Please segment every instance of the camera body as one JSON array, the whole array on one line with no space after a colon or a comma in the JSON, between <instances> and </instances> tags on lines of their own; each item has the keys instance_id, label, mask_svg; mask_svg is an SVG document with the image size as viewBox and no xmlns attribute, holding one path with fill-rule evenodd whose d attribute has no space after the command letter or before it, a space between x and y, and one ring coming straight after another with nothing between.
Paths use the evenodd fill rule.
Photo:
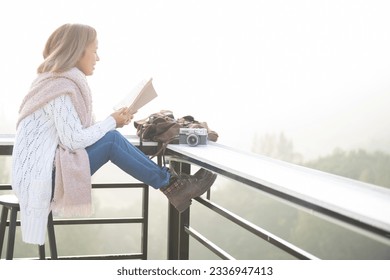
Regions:
<instances>
[{"instance_id":1,"label":"camera body","mask_svg":"<svg viewBox=\"0 0 390 280\"><path fill-rule=\"evenodd\" d=\"M208 133L206 128L180 128L179 137L179 144L186 144L190 146L205 145L207 144L207 139Z\"/></svg>"}]
</instances>

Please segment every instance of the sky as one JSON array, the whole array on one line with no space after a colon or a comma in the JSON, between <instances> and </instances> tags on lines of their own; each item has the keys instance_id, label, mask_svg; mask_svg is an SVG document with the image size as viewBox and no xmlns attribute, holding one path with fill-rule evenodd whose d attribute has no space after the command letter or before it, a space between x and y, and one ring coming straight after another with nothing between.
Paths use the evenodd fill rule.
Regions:
<instances>
[{"instance_id":1,"label":"sky","mask_svg":"<svg viewBox=\"0 0 390 280\"><path fill-rule=\"evenodd\" d=\"M33 0L1 1L0 8L0 33L2 37L0 47L0 72L1 82L0 99L1 133L13 133L18 107L36 74L36 69L42 60L42 51L47 38L56 28L65 23L83 23L93 26L98 33L100 59L93 76L88 78L93 93L95 114L99 120L112 113L112 107L141 80L153 77L153 84L159 96L136 114L135 119L140 119L162 109L172 110L176 116L193 115L196 119L207 122L220 136L218 142L250 151L255 135L282 133L292 139L297 150L306 157L329 153L336 147L347 149L369 146L373 151L390 145L390 0L329 0L325 1L281 0L266 1L256 0L199 0L195 1L181 0L126 0L69 0L63 1ZM122 130L125 134L135 134L133 125Z\"/></svg>"}]
</instances>

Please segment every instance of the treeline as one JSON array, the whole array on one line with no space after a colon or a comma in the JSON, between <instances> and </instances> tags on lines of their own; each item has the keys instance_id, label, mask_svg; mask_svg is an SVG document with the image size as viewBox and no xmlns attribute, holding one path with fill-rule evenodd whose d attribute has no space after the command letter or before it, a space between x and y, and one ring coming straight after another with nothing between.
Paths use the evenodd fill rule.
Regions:
<instances>
[{"instance_id":1,"label":"treeline","mask_svg":"<svg viewBox=\"0 0 390 280\"><path fill-rule=\"evenodd\" d=\"M390 155L380 151L370 153L362 149L349 151L345 151L340 149L335 149L332 154L324 157L321 157L313 161L306 162L305 166L327 172L357 180L385 187L390 188Z\"/></svg>"},{"instance_id":2,"label":"treeline","mask_svg":"<svg viewBox=\"0 0 390 280\"><path fill-rule=\"evenodd\" d=\"M256 137L253 146L253 151L257 153L304 166L349 178L389 188L390 188L390 154L381 151L371 152L361 149L347 151L337 148L329 155L320 157L317 159L309 161L305 161L302 155L295 152L292 140L287 138L282 132L278 135L275 134Z\"/></svg>"}]
</instances>

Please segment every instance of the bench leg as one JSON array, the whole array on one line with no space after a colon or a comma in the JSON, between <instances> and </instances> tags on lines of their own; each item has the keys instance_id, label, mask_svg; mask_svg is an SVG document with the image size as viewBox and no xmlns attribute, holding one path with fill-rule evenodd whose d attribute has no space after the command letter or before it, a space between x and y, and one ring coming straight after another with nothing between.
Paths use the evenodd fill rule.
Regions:
<instances>
[{"instance_id":1,"label":"bench leg","mask_svg":"<svg viewBox=\"0 0 390 280\"><path fill-rule=\"evenodd\" d=\"M45 245L38 245L39 251L39 259L41 260L45 260Z\"/></svg>"},{"instance_id":2,"label":"bench leg","mask_svg":"<svg viewBox=\"0 0 390 280\"><path fill-rule=\"evenodd\" d=\"M55 234L53 220L52 212L49 213L48 222L48 237L49 241L51 258L52 260L56 260L58 259L58 255L57 251Z\"/></svg>"},{"instance_id":3,"label":"bench leg","mask_svg":"<svg viewBox=\"0 0 390 280\"><path fill-rule=\"evenodd\" d=\"M8 242L7 246L6 259L9 260L13 259L14 248L14 244L16 231L16 226L17 214L18 210L15 208L11 208L11 212L10 219L8 235Z\"/></svg>"},{"instance_id":4,"label":"bench leg","mask_svg":"<svg viewBox=\"0 0 390 280\"><path fill-rule=\"evenodd\" d=\"M8 212L8 208L3 206L1 214L0 227L0 258L1 260L2 251L4 242L6 226L7 222Z\"/></svg>"}]
</instances>

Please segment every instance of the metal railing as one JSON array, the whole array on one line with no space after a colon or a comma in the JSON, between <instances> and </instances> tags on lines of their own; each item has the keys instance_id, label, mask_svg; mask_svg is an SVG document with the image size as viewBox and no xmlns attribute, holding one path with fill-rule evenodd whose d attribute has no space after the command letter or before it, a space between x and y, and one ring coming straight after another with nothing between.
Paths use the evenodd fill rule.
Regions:
<instances>
[{"instance_id":1,"label":"metal railing","mask_svg":"<svg viewBox=\"0 0 390 280\"><path fill-rule=\"evenodd\" d=\"M357 182L356 190L353 181L344 182L341 177L341 182L329 175L305 169L303 173L301 169L283 163L257 159L243 153L235 151L234 157L238 155L247 158L256 164L260 161L262 169L270 165L275 165L276 169L271 172L280 169L279 176L291 176L296 179L296 185L277 180L267 175L260 175L253 171L246 172L245 169L252 169L244 160L237 165L222 161L217 155L230 156L231 148L220 145L212 145L207 149L187 149L174 145L169 145L166 154L170 167L181 173L191 174L191 166L203 167L233 180L272 196L296 207L315 212L317 214L374 237L390 247L390 223L386 215L390 208L390 190L378 190L370 186L368 194L358 194L365 199L379 202L385 214L379 216L368 209L361 211L354 208L342 208L336 203L332 205L332 199L325 196L319 199L309 192L299 190L300 180L309 178L310 183L320 182L330 187L334 185L347 188L343 191L355 196L359 190L363 190L366 186ZM190 251L190 239L192 238L222 259L235 259L232 255L209 240L190 224L190 214L191 208L179 214L171 204L168 210L168 250L167 259L189 259ZM298 259L317 259L318 257L298 247L284 239L245 219L212 201L209 192L206 197L199 197L195 199L197 203L250 233ZM80 259L119 259L124 258L147 259L148 214L148 187L144 185L118 184L94 184L93 188L120 188L135 187L143 189L142 217L111 219L88 219L54 220L55 225L77 224L138 223L142 224L141 253L94 256L76 256L71 258ZM140 148L147 154L154 154L159 148L155 145L144 145ZM0 146L0 155L10 155L12 150L12 144ZM158 157L158 163L162 165L162 158ZM0 190L6 187L0 186ZM351 185L353 189L348 189Z\"/></svg>"},{"instance_id":2,"label":"metal railing","mask_svg":"<svg viewBox=\"0 0 390 280\"><path fill-rule=\"evenodd\" d=\"M141 229L140 252L120 254L103 254L89 255L67 256L61 255L60 251L57 259L63 260L67 259L72 260L86 260L109 259L138 259L145 260L147 259L148 245L148 237L149 209L149 188L147 185L134 183L130 184L126 183L106 184L98 183L96 184L92 184L92 189L124 189L122 188L131 189L138 188L142 189L141 216L114 218L60 218L62 219L55 218L53 221L54 226L84 225L111 224L137 224L141 225ZM10 190L12 186L5 184L0 184L0 191L5 190ZM17 221L17 226L20 226L20 220Z\"/></svg>"},{"instance_id":3,"label":"metal railing","mask_svg":"<svg viewBox=\"0 0 390 280\"><path fill-rule=\"evenodd\" d=\"M148 256L148 235L149 213L149 186L141 183L94 183L91 188L96 190L103 189L142 189L141 200L141 216L132 216L117 218L55 218L53 221L54 226L84 225L113 224L138 224L141 226L140 247L140 252L117 254L105 254L87 255L65 256L59 252L58 259L63 260L67 259L72 260L84 260L111 259L137 259L146 260ZM13 136L6 136L0 144L0 155L5 156L12 156ZM158 147L154 144L149 145L144 145L140 148L147 154L154 154ZM11 190L11 184L0 184L0 191ZM20 226L20 220L17 221L17 226Z\"/></svg>"},{"instance_id":4,"label":"metal railing","mask_svg":"<svg viewBox=\"0 0 390 280\"><path fill-rule=\"evenodd\" d=\"M293 207L306 210L331 221L368 236L390 247L390 190L362 183L337 176L284 163L270 159L270 164L280 165L287 173L303 171L298 169L304 169L303 177L310 176L319 182L327 179L329 184L340 185L340 189L345 184L351 187L350 194L354 196L354 187L369 190L368 195L360 194L360 198L373 202L370 208L382 207L382 213L376 216L371 214L371 209L359 207L360 213L337 208L341 206L327 204L323 201L318 201L308 198L309 194L304 195L286 191L282 188L278 189L277 182L258 178L253 174L243 174L241 169L237 171L232 165L221 163L221 159L214 157L221 154L219 150L216 154L211 148L209 155L206 151L199 150L199 154L193 150L174 146L167 149L171 156L171 166L182 173L190 173L192 165L209 169L228 178L251 187L287 203ZM190 209L180 214L171 207L169 214L169 234L175 238L169 238L168 259L189 259L189 237L193 238L222 259L235 259L231 255L203 236L203 235L190 226ZM206 198L201 197L194 199L209 210L219 215L285 252L298 259L317 259L319 258L235 214L211 201L209 192ZM214 145L219 149L232 149L221 145ZM289 176L284 173L279 176ZM337 193L333 199L337 200ZM370 212L370 216L364 212ZM240 151L233 151L239 154ZM228 151L225 156L229 156Z\"/></svg>"},{"instance_id":5,"label":"metal railing","mask_svg":"<svg viewBox=\"0 0 390 280\"><path fill-rule=\"evenodd\" d=\"M179 213L171 206L169 210L169 237L170 235L168 246L168 259L180 259L185 260L189 259L190 248L189 241L189 237L193 238L220 258L226 260L234 260L235 258L227 252L206 238L195 229L190 226L190 208L182 213ZM208 192L206 199L202 197L195 198L195 200L210 210L220 215L231 222L271 244L277 247L283 251L299 259L318 259L317 257L286 241L237 215L226 209L218 205L210 200L210 192ZM191 168L189 162L181 162L181 158L176 153L176 158L171 161L170 165L179 172L186 173L190 173Z\"/></svg>"}]
</instances>

